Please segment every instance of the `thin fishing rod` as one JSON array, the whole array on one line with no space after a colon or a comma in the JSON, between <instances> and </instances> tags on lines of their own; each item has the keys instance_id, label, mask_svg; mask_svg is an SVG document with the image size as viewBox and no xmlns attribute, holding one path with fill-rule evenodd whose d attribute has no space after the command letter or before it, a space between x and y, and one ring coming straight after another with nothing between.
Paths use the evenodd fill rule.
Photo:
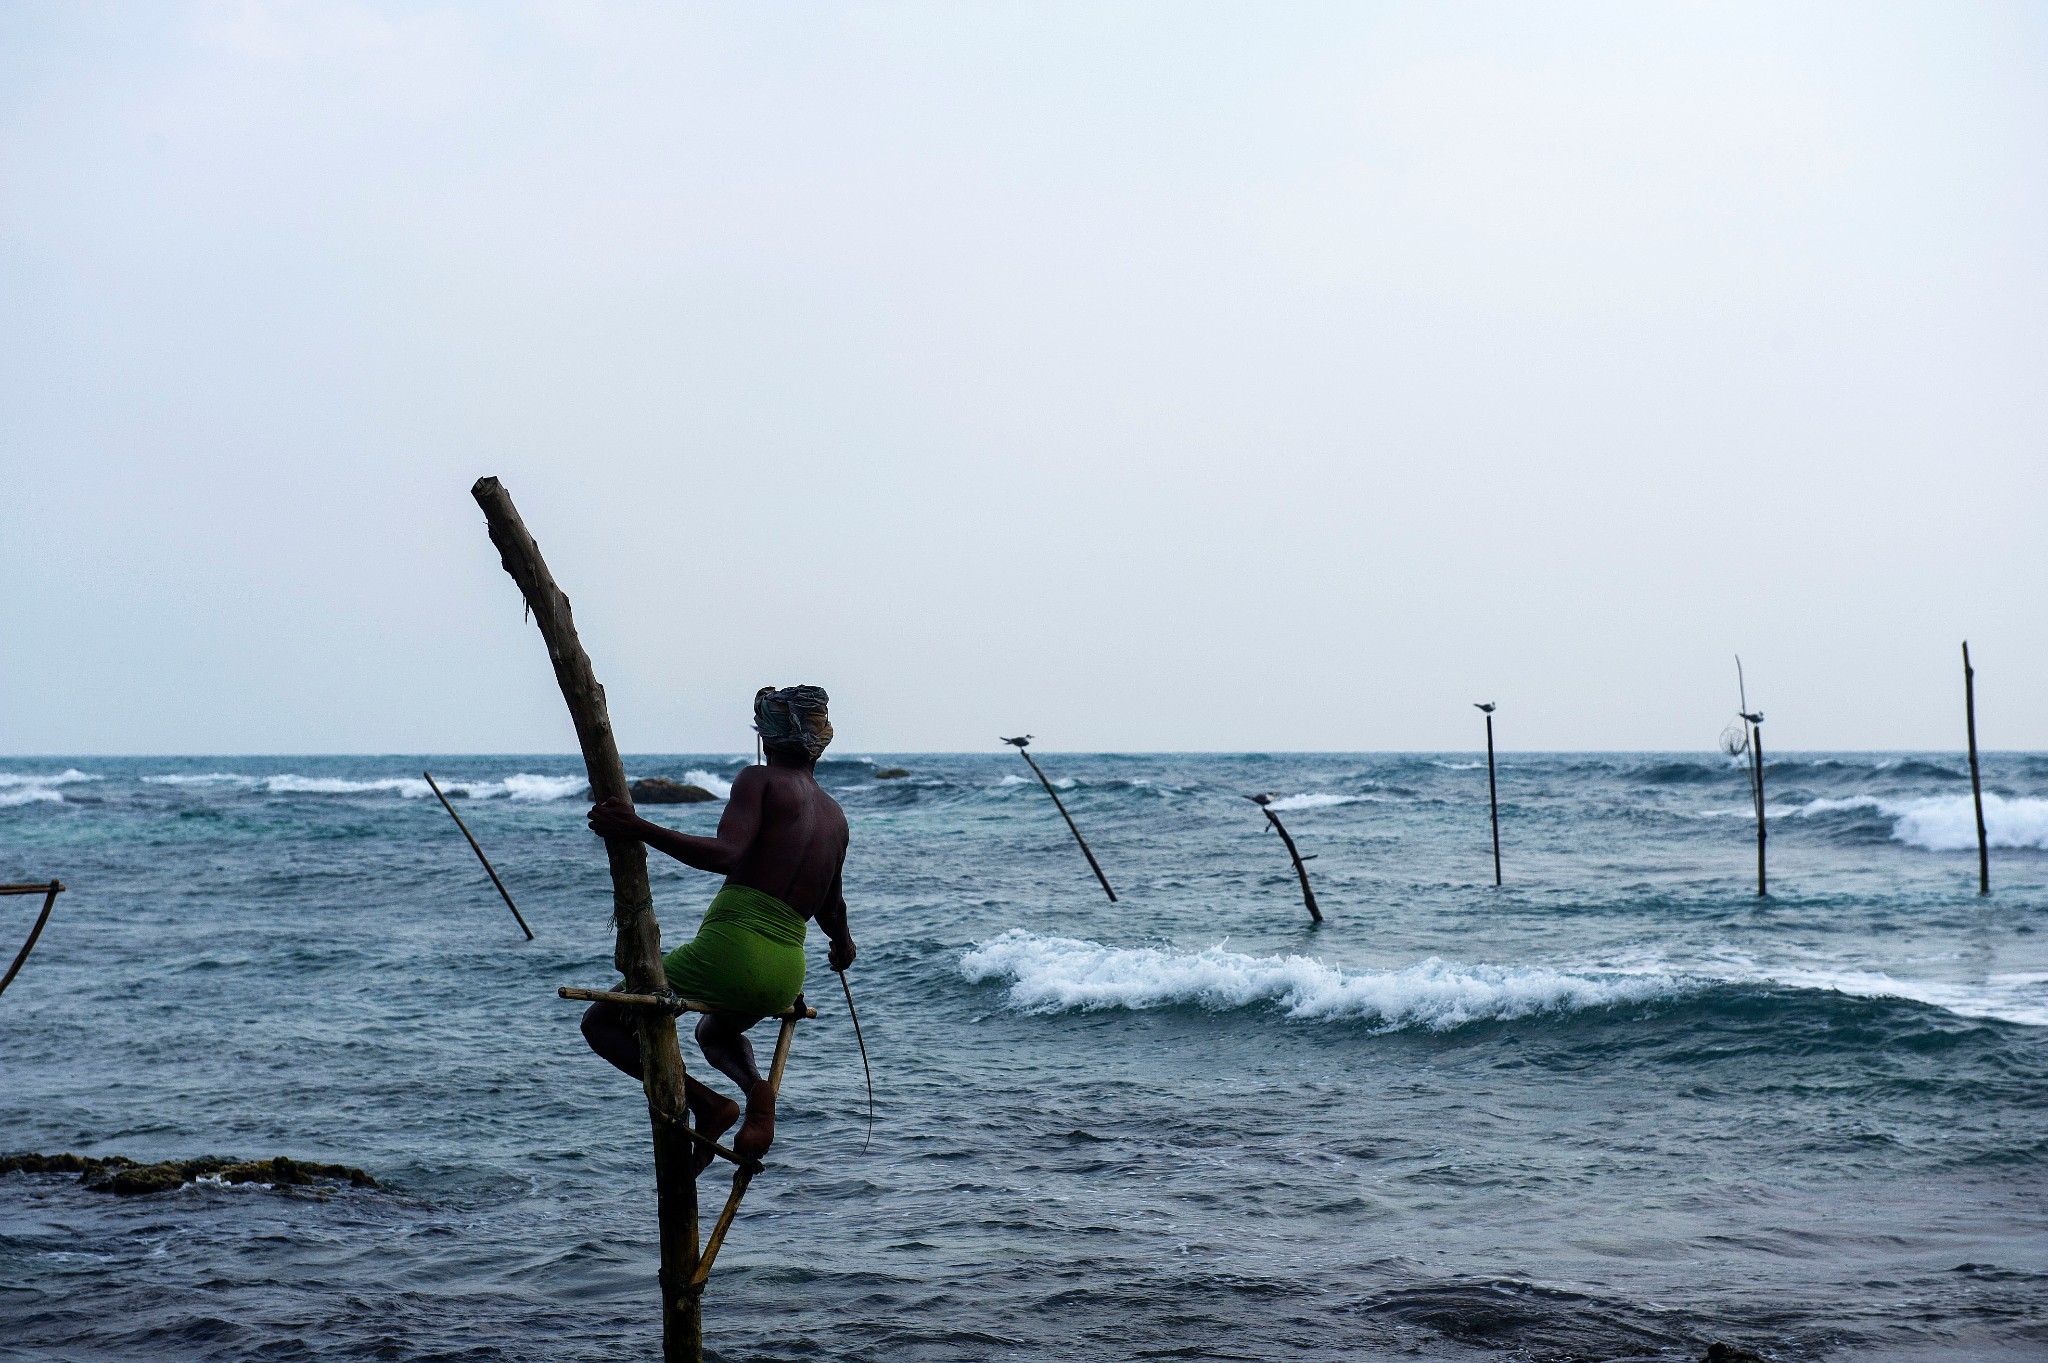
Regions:
<instances>
[{"instance_id":1,"label":"thin fishing rod","mask_svg":"<svg viewBox=\"0 0 2048 1363\"><path fill-rule=\"evenodd\" d=\"M840 978L862 1058L868 1093L868 1125L862 1153L867 1153L871 1141L874 1121L874 1098L871 1067L846 973L842 970L838 972Z\"/></svg>"},{"instance_id":2,"label":"thin fishing rod","mask_svg":"<svg viewBox=\"0 0 2048 1363\"><path fill-rule=\"evenodd\" d=\"M429 772L423 772L424 777L438 798L467 840L529 941L534 940L534 935L487 856Z\"/></svg>"},{"instance_id":3,"label":"thin fishing rod","mask_svg":"<svg viewBox=\"0 0 2048 1363\"><path fill-rule=\"evenodd\" d=\"M1033 736L1028 734L1020 737L1004 738L999 740L1016 747L1035 773L1062 816L1111 902L1117 902L1117 896L1092 852L1050 781L1025 748Z\"/></svg>"}]
</instances>

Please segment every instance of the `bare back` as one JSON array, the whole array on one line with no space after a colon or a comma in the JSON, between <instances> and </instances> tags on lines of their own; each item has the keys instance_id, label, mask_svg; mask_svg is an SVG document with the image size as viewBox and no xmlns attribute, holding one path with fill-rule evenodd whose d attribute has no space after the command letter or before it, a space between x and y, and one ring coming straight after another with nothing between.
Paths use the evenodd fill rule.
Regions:
<instances>
[{"instance_id":1,"label":"bare back","mask_svg":"<svg viewBox=\"0 0 2048 1363\"><path fill-rule=\"evenodd\" d=\"M745 848L727 874L727 884L750 888L776 897L807 920L836 901L840 872L849 840L848 823L839 804L819 786L811 772L791 766L769 765L744 768L736 778L719 829L719 840L741 843Z\"/></svg>"}]
</instances>

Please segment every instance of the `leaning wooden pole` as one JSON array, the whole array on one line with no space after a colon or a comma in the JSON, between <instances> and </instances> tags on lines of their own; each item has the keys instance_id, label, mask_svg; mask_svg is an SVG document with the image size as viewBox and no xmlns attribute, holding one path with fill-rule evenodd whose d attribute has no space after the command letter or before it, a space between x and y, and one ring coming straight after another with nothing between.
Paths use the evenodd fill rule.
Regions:
<instances>
[{"instance_id":1,"label":"leaning wooden pole","mask_svg":"<svg viewBox=\"0 0 2048 1363\"><path fill-rule=\"evenodd\" d=\"M1001 740L1016 747L1038 777L1075 838L1088 863L1104 889L1111 902L1117 902L1117 897L1106 876L1050 781L1025 748L1030 736L1026 735L1023 739L1009 738Z\"/></svg>"},{"instance_id":2,"label":"leaning wooden pole","mask_svg":"<svg viewBox=\"0 0 2048 1363\"><path fill-rule=\"evenodd\" d=\"M664 1363L702 1363L701 1283L695 1281L699 1255L697 1198L685 1095L685 1071L673 1017L656 1009L635 1009L645 1089L652 1127L660 1234L660 1272ZM601 686L577 637L568 597L559 588L508 494L495 477L484 477L471 488L505 569L518 585L543 636L585 759L591 800L631 799ZM606 840L613 890L614 960L630 991L645 994L667 993L644 845L635 840Z\"/></svg>"},{"instance_id":3,"label":"leaning wooden pole","mask_svg":"<svg viewBox=\"0 0 2048 1363\"><path fill-rule=\"evenodd\" d=\"M424 778L466 839L528 940L533 940L534 935L513 900L482 848L429 772L423 771Z\"/></svg>"},{"instance_id":4,"label":"leaning wooden pole","mask_svg":"<svg viewBox=\"0 0 2048 1363\"><path fill-rule=\"evenodd\" d=\"M21 970L51 915L57 896L67 888L59 881L54 879L48 882L0 885L0 895L30 894L41 892L45 895L43 906L23 945L0 982L0 994L4 992Z\"/></svg>"},{"instance_id":5,"label":"leaning wooden pole","mask_svg":"<svg viewBox=\"0 0 2048 1363\"><path fill-rule=\"evenodd\" d=\"M1968 645L1966 640L1962 645L1966 696L1966 714L1970 769L1980 864L1980 895L1988 895L1990 891L1988 864L1988 838L1984 812L1974 712L1974 673L1970 660Z\"/></svg>"},{"instance_id":6,"label":"leaning wooden pole","mask_svg":"<svg viewBox=\"0 0 2048 1363\"><path fill-rule=\"evenodd\" d=\"M1260 806L1273 829L1278 833L1286 847L1297 873L1305 905L1313 923L1320 924L1323 920L1305 868L1305 858L1300 854L1294 842L1277 815L1270 806L1271 795L1247 796Z\"/></svg>"}]
</instances>

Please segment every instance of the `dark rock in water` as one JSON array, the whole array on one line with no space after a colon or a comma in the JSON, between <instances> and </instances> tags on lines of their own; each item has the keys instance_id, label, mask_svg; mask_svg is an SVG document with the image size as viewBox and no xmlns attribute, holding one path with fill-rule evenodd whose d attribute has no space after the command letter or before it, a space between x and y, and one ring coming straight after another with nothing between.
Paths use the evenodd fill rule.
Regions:
<instances>
[{"instance_id":1,"label":"dark rock in water","mask_svg":"<svg viewBox=\"0 0 2048 1363\"><path fill-rule=\"evenodd\" d=\"M1710 1344L1703 1363L1768 1363L1763 1357L1751 1351L1719 1342L1715 1342Z\"/></svg>"},{"instance_id":2,"label":"dark rock in water","mask_svg":"<svg viewBox=\"0 0 2048 1363\"><path fill-rule=\"evenodd\" d=\"M906 768L882 768L874 772L875 779L898 779L907 777L911 774Z\"/></svg>"},{"instance_id":3,"label":"dark rock in water","mask_svg":"<svg viewBox=\"0 0 2048 1363\"><path fill-rule=\"evenodd\" d=\"M123 1156L83 1157L68 1153L56 1155L26 1154L0 1156L0 1173L78 1173L80 1183L92 1190L130 1197L173 1190L200 1178L213 1177L230 1184L263 1184L275 1187L300 1187L326 1182L345 1182L355 1187L379 1188L377 1181L365 1171L345 1165L297 1161L281 1156L268 1160L243 1161L214 1157L143 1164Z\"/></svg>"},{"instance_id":4,"label":"dark rock in water","mask_svg":"<svg viewBox=\"0 0 2048 1363\"><path fill-rule=\"evenodd\" d=\"M659 804L684 804L714 801L718 798L714 793L694 784L679 783L661 777L637 779L629 787L634 803Z\"/></svg>"}]
</instances>

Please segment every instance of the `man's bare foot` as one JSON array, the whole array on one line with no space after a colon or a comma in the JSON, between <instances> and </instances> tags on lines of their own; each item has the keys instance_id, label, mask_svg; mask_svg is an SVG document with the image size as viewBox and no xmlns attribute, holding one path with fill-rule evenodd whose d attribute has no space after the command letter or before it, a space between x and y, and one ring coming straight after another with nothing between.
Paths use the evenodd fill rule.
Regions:
<instances>
[{"instance_id":1,"label":"man's bare foot","mask_svg":"<svg viewBox=\"0 0 2048 1363\"><path fill-rule=\"evenodd\" d=\"M745 1120L734 1139L732 1149L743 1157L758 1159L770 1148L774 1137L775 1095L771 1084L763 1078L747 1095Z\"/></svg>"},{"instance_id":2,"label":"man's bare foot","mask_svg":"<svg viewBox=\"0 0 2048 1363\"><path fill-rule=\"evenodd\" d=\"M696 1129L700 1135L715 1141L739 1120L741 1113L739 1105L730 1099L712 1093L708 1099L695 1099L689 1104L696 1119ZM717 1158L709 1149L698 1146L695 1155L693 1173L700 1174Z\"/></svg>"}]
</instances>

